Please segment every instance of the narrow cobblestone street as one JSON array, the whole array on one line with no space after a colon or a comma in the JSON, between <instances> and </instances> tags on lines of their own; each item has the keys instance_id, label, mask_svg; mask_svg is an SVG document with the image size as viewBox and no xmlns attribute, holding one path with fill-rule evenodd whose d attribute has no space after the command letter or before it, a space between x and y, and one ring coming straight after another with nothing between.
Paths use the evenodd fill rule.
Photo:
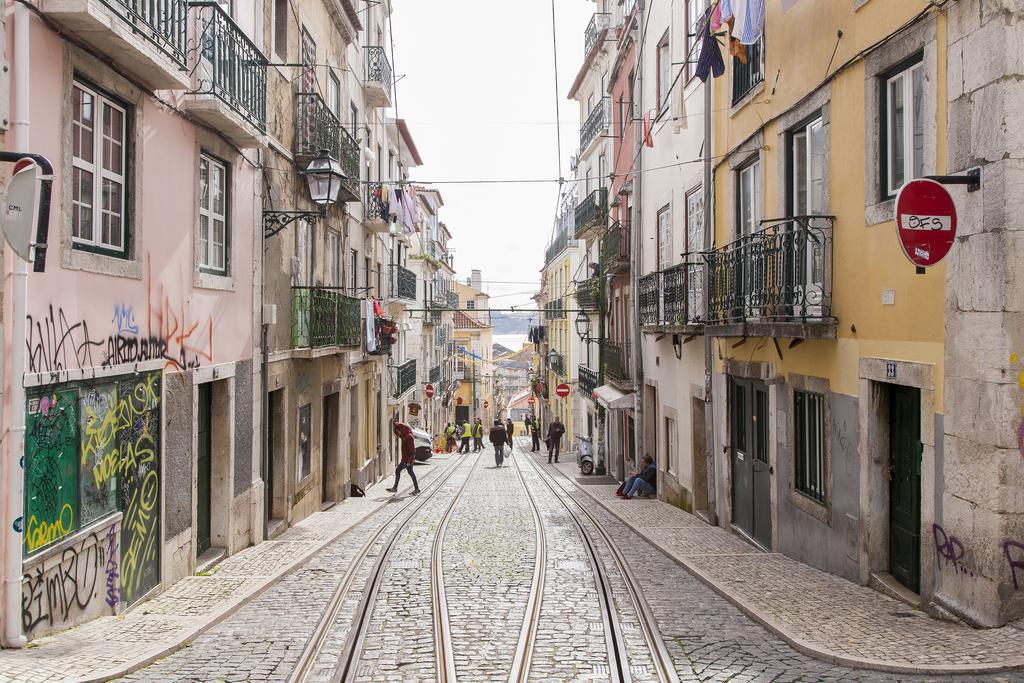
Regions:
<instances>
[{"instance_id":1,"label":"narrow cobblestone street","mask_svg":"<svg viewBox=\"0 0 1024 683\"><path fill-rule=\"evenodd\" d=\"M841 667L801 653L745 614L607 508L597 480L574 479L570 454L556 467L529 453L522 441L500 469L494 465L492 447L479 454L440 456L424 469L422 494L413 497L405 488L233 614L173 654L129 674L123 680L150 681L336 680L387 681L465 680L603 681L607 680L792 681L1023 680L1018 673L921 676ZM946 643L924 643L936 660L956 661L957 636L970 637L971 630L945 632ZM667 514L656 500L628 504L651 519ZM1015 642L1002 632L987 632L990 651ZM753 550L732 543L722 546L723 555L741 557ZM924 617L907 625L927 636L934 625ZM668 670L658 671L658 648L667 653ZM865 636L862 647L869 651L876 639ZM539 551L544 571L536 583ZM643 614L652 614L653 623L645 627ZM82 671L73 678L90 678L92 672ZM531 598L539 600L539 610L531 610Z\"/></svg>"}]
</instances>

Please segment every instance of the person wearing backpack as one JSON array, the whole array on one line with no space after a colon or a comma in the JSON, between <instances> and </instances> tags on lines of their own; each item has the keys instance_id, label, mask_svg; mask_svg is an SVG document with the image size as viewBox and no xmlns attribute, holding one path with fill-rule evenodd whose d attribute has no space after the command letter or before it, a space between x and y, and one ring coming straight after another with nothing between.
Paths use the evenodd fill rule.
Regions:
<instances>
[{"instance_id":1,"label":"person wearing backpack","mask_svg":"<svg viewBox=\"0 0 1024 683\"><path fill-rule=\"evenodd\" d=\"M392 427L401 444L401 460L396 468L394 485L386 490L392 493L396 493L403 469L408 471L413 483L414 488L412 494L419 494L420 490L414 469L415 455L415 443L412 430L407 424L396 421Z\"/></svg>"},{"instance_id":2,"label":"person wearing backpack","mask_svg":"<svg viewBox=\"0 0 1024 683\"><path fill-rule=\"evenodd\" d=\"M558 459L560 452L560 441L565 432L564 426L560 421L557 415L549 426L547 437L549 450L548 451L548 463L552 463L552 455L554 455L554 462L558 464Z\"/></svg>"}]
</instances>

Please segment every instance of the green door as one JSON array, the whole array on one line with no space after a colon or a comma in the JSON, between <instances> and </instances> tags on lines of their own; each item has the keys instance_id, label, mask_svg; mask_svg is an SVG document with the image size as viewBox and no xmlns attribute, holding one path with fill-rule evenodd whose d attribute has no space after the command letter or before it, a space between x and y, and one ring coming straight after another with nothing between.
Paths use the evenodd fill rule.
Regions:
<instances>
[{"instance_id":1,"label":"green door","mask_svg":"<svg viewBox=\"0 0 1024 683\"><path fill-rule=\"evenodd\" d=\"M769 406L767 388L762 382L750 380L730 378L730 417L732 524L766 549L771 549L771 482L773 473L769 456Z\"/></svg>"},{"instance_id":2,"label":"green door","mask_svg":"<svg viewBox=\"0 0 1024 683\"><path fill-rule=\"evenodd\" d=\"M918 389L893 385L890 390L890 573L902 584L915 592L919 592L920 566L920 468L922 447L920 439L920 398Z\"/></svg>"},{"instance_id":3,"label":"green door","mask_svg":"<svg viewBox=\"0 0 1024 683\"><path fill-rule=\"evenodd\" d=\"M211 494L212 408L212 386L209 382L199 385L198 425L197 429L198 445L197 486L197 556L211 547Z\"/></svg>"}]
</instances>

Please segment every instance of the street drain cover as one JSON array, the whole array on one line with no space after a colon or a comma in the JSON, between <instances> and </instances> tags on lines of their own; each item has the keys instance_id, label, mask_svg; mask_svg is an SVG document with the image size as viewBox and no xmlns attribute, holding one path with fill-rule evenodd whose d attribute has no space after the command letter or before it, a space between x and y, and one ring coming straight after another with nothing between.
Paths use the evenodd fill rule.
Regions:
<instances>
[{"instance_id":1,"label":"street drain cover","mask_svg":"<svg viewBox=\"0 0 1024 683\"><path fill-rule=\"evenodd\" d=\"M918 615L914 613L902 611L894 612L890 615L900 618L916 618Z\"/></svg>"}]
</instances>

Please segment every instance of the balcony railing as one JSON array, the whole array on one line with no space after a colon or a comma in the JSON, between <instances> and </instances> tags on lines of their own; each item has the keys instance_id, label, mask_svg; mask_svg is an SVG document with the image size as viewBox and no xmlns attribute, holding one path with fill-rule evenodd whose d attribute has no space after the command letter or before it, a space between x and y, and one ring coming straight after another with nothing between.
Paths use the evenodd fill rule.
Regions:
<instances>
[{"instance_id":1,"label":"balcony railing","mask_svg":"<svg viewBox=\"0 0 1024 683\"><path fill-rule=\"evenodd\" d=\"M602 261L606 272L615 272L629 266L630 242L630 231L629 227L616 222L609 229L602 242L601 251Z\"/></svg>"},{"instance_id":2,"label":"balcony railing","mask_svg":"<svg viewBox=\"0 0 1024 683\"><path fill-rule=\"evenodd\" d=\"M187 67L187 5L195 3L188 3L184 0L102 0L105 5L132 27L134 33L143 37L183 70Z\"/></svg>"},{"instance_id":3,"label":"balcony railing","mask_svg":"<svg viewBox=\"0 0 1024 683\"><path fill-rule=\"evenodd\" d=\"M661 305L660 298L661 272L655 272L640 277L638 283L638 296L639 319L640 325L657 325L661 323Z\"/></svg>"},{"instance_id":4,"label":"balcony railing","mask_svg":"<svg viewBox=\"0 0 1024 683\"><path fill-rule=\"evenodd\" d=\"M580 129L580 149L581 153L585 153L591 143L603 132L610 126L611 112L610 97L602 97L601 99L590 113Z\"/></svg>"},{"instance_id":5,"label":"balcony railing","mask_svg":"<svg viewBox=\"0 0 1024 683\"><path fill-rule=\"evenodd\" d=\"M598 42L602 35L602 32L610 28L612 16L610 13L595 13L588 25L585 32L585 48L584 57L588 56L591 50Z\"/></svg>"},{"instance_id":6,"label":"balcony railing","mask_svg":"<svg viewBox=\"0 0 1024 683\"><path fill-rule=\"evenodd\" d=\"M559 230L551 242L547 247L545 254L545 264L550 264L555 258L559 254L565 249L568 244L568 232Z\"/></svg>"},{"instance_id":7,"label":"balcony railing","mask_svg":"<svg viewBox=\"0 0 1024 683\"><path fill-rule=\"evenodd\" d=\"M356 347L360 346L362 329L360 319L361 308L359 300L345 295L334 289L314 287L292 287L292 348L317 348L331 346Z\"/></svg>"},{"instance_id":8,"label":"balcony railing","mask_svg":"<svg viewBox=\"0 0 1024 683\"><path fill-rule=\"evenodd\" d=\"M601 346L601 362L604 367L605 375L611 379L619 381L627 381L630 377L629 367L624 357L622 346L606 339Z\"/></svg>"},{"instance_id":9,"label":"balcony railing","mask_svg":"<svg viewBox=\"0 0 1024 683\"><path fill-rule=\"evenodd\" d=\"M702 325L704 321L704 291L706 275L706 267L703 253L685 254L685 261L670 268L643 276L639 279L638 296L640 325L676 327Z\"/></svg>"},{"instance_id":10,"label":"balcony railing","mask_svg":"<svg viewBox=\"0 0 1024 683\"><path fill-rule=\"evenodd\" d=\"M311 158L319 155L322 150L328 151L340 164L346 176L342 184L341 201L361 202L360 183L360 152L358 144L349 131L345 129L320 95L320 93L295 93L295 119L294 152L296 157Z\"/></svg>"},{"instance_id":11,"label":"balcony railing","mask_svg":"<svg viewBox=\"0 0 1024 683\"><path fill-rule=\"evenodd\" d=\"M561 376L565 376L565 362L564 357L556 351L550 351L547 357L549 370Z\"/></svg>"},{"instance_id":12,"label":"balcony railing","mask_svg":"<svg viewBox=\"0 0 1024 683\"><path fill-rule=\"evenodd\" d=\"M833 216L799 216L761 222L764 228L705 254L708 274L708 324L723 324L753 320L769 322L822 322L831 320Z\"/></svg>"},{"instance_id":13,"label":"balcony railing","mask_svg":"<svg viewBox=\"0 0 1024 683\"><path fill-rule=\"evenodd\" d=\"M415 358L400 365L392 367L393 385L393 397L398 398L413 388L416 383L417 373L417 362Z\"/></svg>"},{"instance_id":14,"label":"balcony railing","mask_svg":"<svg viewBox=\"0 0 1024 683\"><path fill-rule=\"evenodd\" d=\"M392 264L392 271L391 281L392 289L392 296L395 298L415 301L417 294L417 278L415 273L411 270L399 264Z\"/></svg>"},{"instance_id":15,"label":"balcony railing","mask_svg":"<svg viewBox=\"0 0 1024 683\"><path fill-rule=\"evenodd\" d=\"M373 106L388 106L392 100L393 72L384 47L378 46L367 46L365 50L366 60L366 83L380 90L383 97L379 100L369 103Z\"/></svg>"},{"instance_id":16,"label":"balcony railing","mask_svg":"<svg viewBox=\"0 0 1024 683\"><path fill-rule=\"evenodd\" d=\"M755 43L746 47L747 53L747 63L743 64L739 59L734 56L732 62L732 74L733 84L732 104L734 105L740 102L753 88L764 80L763 46L763 37Z\"/></svg>"},{"instance_id":17,"label":"balcony railing","mask_svg":"<svg viewBox=\"0 0 1024 683\"><path fill-rule=\"evenodd\" d=\"M578 389L581 394L589 398L597 386L598 377L598 373L586 366L582 364L578 366Z\"/></svg>"},{"instance_id":18,"label":"balcony railing","mask_svg":"<svg viewBox=\"0 0 1024 683\"><path fill-rule=\"evenodd\" d=\"M575 296L578 305L581 309L590 310L597 310L598 304L600 282L598 278L594 277L577 283L577 290Z\"/></svg>"},{"instance_id":19,"label":"balcony railing","mask_svg":"<svg viewBox=\"0 0 1024 683\"><path fill-rule=\"evenodd\" d=\"M196 95L214 95L262 133L266 128L267 59L221 6L215 0L198 0L188 4L194 18L197 35L197 45L194 86L190 93ZM167 0L157 0L157 5L167 4Z\"/></svg>"},{"instance_id":20,"label":"balcony railing","mask_svg":"<svg viewBox=\"0 0 1024 683\"><path fill-rule=\"evenodd\" d=\"M607 202L607 189L599 188L588 195L577 206L575 210L575 229L577 238L587 231L599 227L604 227L608 211Z\"/></svg>"},{"instance_id":21,"label":"balcony railing","mask_svg":"<svg viewBox=\"0 0 1024 683\"><path fill-rule=\"evenodd\" d=\"M447 294L447 307L450 309L455 310L459 308L459 297L456 292L448 291Z\"/></svg>"},{"instance_id":22,"label":"balcony railing","mask_svg":"<svg viewBox=\"0 0 1024 683\"><path fill-rule=\"evenodd\" d=\"M561 298L548 301L545 305L545 316L547 320L560 320L566 318L566 314L562 299Z\"/></svg>"},{"instance_id":23,"label":"balcony railing","mask_svg":"<svg viewBox=\"0 0 1024 683\"><path fill-rule=\"evenodd\" d=\"M440 382L441 376L441 365L436 365L430 369L429 374L429 382L436 385Z\"/></svg>"}]
</instances>

